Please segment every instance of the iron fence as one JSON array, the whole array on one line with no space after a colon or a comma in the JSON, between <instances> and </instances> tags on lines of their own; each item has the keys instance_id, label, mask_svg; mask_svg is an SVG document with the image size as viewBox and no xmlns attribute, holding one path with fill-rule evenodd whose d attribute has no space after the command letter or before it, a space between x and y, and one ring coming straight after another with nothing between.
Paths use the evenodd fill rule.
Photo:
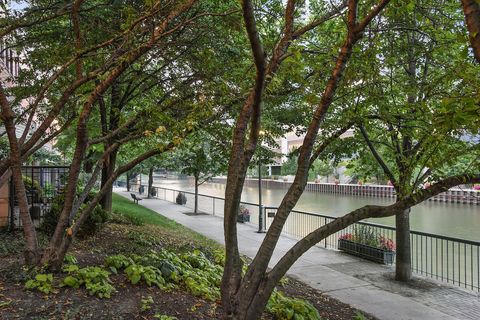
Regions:
<instances>
[{"instance_id":1,"label":"iron fence","mask_svg":"<svg viewBox=\"0 0 480 320\"><path fill-rule=\"evenodd\" d=\"M45 213L50 210L52 201L59 193L63 192L68 177L69 167L65 166L23 166L22 172L30 214L34 223L38 224ZM10 202L9 209L9 228L15 228L23 226L19 217L18 200L16 196L14 184L11 179L9 186L9 196Z\"/></svg>"},{"instance_id":2,"label":"iron fence","mask_svg":"<svg viewBox=\"0 0 480 320\"><path fill-rule=\"evenodd\" d=\"M412 230L410 233L412 272L471 290L480 291L480 242L444 236ZM311 232L335 220L335 217L306 211L292 210L282 230L283 234L298 239L303 238ZM343 236L349 233L355 233L362 228L367 228L375 236L382 236L388 239L395 239L395 227L367 222L359 222L349 226L344 229L329 236L319 242L317 246L332 249L338 249L338 240ZM258 203L241 202L251 213L250 224L259 225L259 211L263 213L264 230L268 230L277 211L277 207L263 206L260 211ZM198 194L198 209L203 212L217 216L223 216L224 198L202 194ZM157 198L175 203L178 193L183 193L187 199L186 206L193 209L195 193L191 192L160 187L153 187L155 196ZM148 187L133 184L131 190L138 192L141 188L145 194Z\"/></svg>"}]
</instances>

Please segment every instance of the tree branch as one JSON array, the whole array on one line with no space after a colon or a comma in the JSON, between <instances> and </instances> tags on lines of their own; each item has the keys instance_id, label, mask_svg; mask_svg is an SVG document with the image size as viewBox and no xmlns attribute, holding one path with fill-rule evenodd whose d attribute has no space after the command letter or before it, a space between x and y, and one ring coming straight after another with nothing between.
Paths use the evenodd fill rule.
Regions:
<instances>
[{"instance_id":1,"label":"tree branch","mask_svg":"<svg viewBox=\"0 0 480 320\"><path fill-rule=\"evenodd\" d=\"M362 135L369 149L376 160L381 167L385 174L390 180L393 185L397 188L397 182L395 177L390 169L386 164L385 162L379 154L376 149L369 137L363 125L359 125L359 128Z\"/></svg>"}]
</instances>

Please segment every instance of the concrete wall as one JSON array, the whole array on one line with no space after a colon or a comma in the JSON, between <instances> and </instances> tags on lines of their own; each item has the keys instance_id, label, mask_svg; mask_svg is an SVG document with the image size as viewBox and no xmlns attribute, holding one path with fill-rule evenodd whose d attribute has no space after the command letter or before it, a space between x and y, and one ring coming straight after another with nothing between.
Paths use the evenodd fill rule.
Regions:
<instances>
[{"instance_id":1,"label":"concrete wall","mask_svg":"<svg viewBox=\"0 0 480 320\"><path fill-rule=\"evenodd\" d=\"M316 192L331 193L347 195L372 197L391 198L395 198L395 192L393 186L379 185L368 185L346 184L322 183L308 183L305 189L307 191ZM480 191L468 189L464 190L458 189L451 189L428 200L432 201L469 204L474 205L480 205ZM276 180L262 179L262 187L274 189L286 189L290 187L291 182ZM245 186L256 187L258 186L258 179L246 179ZM214 178L211 182L218 183L226 183L226 178Z\"/></svg>"}]
</instances>

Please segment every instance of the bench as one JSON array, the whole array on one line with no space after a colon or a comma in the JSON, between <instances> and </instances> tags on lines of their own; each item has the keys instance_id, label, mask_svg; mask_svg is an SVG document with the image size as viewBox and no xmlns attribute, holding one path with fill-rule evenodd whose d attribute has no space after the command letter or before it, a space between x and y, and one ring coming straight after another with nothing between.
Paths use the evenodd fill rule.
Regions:
<instances>
[{"instance_id":1,"label":"bench","mask_svg":"<svg viewBox=\"0 0 480 320\"><path fill-rule=\"evenodd\" d=\"M138 204L138 201L140 201L143 199L138 197L134 194L132 193L130 193L131 196L134 202L134 203Z\"/></svg>"}]
</instances>

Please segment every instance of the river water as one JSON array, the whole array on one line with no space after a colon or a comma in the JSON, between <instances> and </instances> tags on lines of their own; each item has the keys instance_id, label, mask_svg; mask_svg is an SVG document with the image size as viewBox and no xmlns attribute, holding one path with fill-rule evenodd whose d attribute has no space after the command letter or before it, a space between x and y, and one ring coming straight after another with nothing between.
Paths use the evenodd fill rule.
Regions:
<instances>
[{"instance_id":1,"label":"river water","mask_svg":"<svg viewBox=\"0 0 480 320\"><path fill-rule=\"evenodd\" d=\"M480 241L480 206L473 205L427 201L412 208L411 215L411 229L441 235L471 240ZM294 209L338 217L367 204L386 205L393 203L391 199L311 192L305 191ZM187 191L194 191L194 186L191 180L177 180L155 179L154 186ZM278 206L287 190L262 188L262 201L265 206ZM211 196L224 197L225 185L217 183L205 183L198 188L200 193ZM252 187L245 187L242 196L242 201L258 203L258 188ZM394 217L374 219L367 220L376 223L394 226Z\"/></svg>"}]
</instances>

